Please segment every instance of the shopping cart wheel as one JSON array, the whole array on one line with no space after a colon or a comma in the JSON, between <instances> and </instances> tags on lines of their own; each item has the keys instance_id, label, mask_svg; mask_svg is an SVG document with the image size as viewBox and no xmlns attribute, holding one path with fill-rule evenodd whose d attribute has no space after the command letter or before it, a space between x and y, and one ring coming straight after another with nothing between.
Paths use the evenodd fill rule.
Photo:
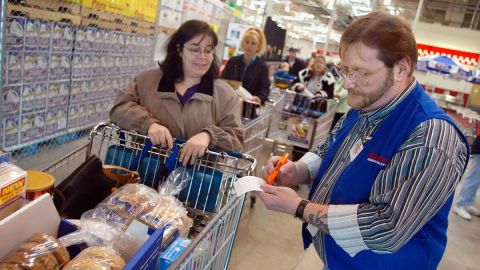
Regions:
<instances>
[{"instance_id":1,"label":"shopping cart wheel","mask_svg":"<svg viewBox=\"0 0 480 270\"><path fill-rule=\"evenodd\" d=\"M255 194L252 193L250 197L250 208L254 208L254 206L256 202L256 198Z\"/></svg>"}]
</instances>

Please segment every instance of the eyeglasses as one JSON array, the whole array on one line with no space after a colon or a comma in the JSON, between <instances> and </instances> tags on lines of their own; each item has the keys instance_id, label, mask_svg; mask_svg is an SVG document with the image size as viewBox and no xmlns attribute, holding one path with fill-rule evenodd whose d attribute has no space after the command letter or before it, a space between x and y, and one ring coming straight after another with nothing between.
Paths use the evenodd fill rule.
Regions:
<instances>
[{"instance_id":1,"label":"eyeglasses","mask_svg":"<svg viewBox=\"0 0 480 270\"><path fill-rule=\"evenodd\" d=\"M186 49L194 56L198 57L199 56L202 54L202 50L205 56L212 56L215 52L214 47L210 46L208 46L202 49L200 46L191 47L183 46Z\"/></svg>"},{"instance_id":2,"label":"eyeglasses","mask_svg":"<svg viewBox=\"0 0 480 270\"><path fill-rule=\"evenodd\" d=\"M354 82L357 86L365 86L368 84L368 80L375 74L385 68L385 65L380 68L370 73L363 73L356 70L353 70L347 67L345 67L338 65L334 65L335 70L338 75L344 78L348 78Z\"/></svg>"}]
</instances>

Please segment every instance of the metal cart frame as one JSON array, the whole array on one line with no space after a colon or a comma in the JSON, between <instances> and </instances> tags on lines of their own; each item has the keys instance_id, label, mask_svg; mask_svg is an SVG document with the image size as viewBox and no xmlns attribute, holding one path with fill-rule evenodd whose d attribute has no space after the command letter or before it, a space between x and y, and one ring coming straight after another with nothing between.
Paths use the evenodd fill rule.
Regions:
<instances>
[{"instance_id":1,"label":"metal cart frame","mask_svg":"<svg viewBox=\"0 0 480 270\"><path fill-rule=\"evenodd\" d=\"M194 219L200 216L207 221L206 225L193 240L182 256L168 269L226 269L229 261L246 194L239 197L233 192L233 184L239 176L249 175L254 171L257 161L251 156L245 154L231 153L220 153L207 150L205 156L196 160L193 166L193 174L204 172L209 168L221 173L222 177L221 185L216 196L215 210L212 212L206 211L206 204L200 209L196 208L198 200L194 203L190 200L183 201L189 213ZM55 176L57 180L61 181L77 168L89 157L95 153L105 163L106 155L110 146L120 145L125 147L130 152L125 152L125 160L132 162L132 157L144 151L148 137L132 132L125 131L110 123L101 123L91 131L88 144L80 147L43 170ZM145 159L153 160L165 160L170 156L171 150L153 147L146 151ZM176 167L179 160L175 157ZM189 193L193 186L190 182ZM209 193L212 185L210 181ZM202 182L200 189L204 188ZM150 163L146 166L148 170ZM137 169L141 167L139 163ZM121 132L125 135L120 136Z\"/></svg>"}]
</instances>

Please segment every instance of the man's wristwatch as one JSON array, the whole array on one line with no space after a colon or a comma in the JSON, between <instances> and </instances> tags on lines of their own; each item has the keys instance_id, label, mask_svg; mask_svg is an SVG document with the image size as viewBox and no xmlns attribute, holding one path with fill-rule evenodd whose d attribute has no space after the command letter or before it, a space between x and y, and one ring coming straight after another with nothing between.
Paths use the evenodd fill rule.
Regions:
<instances>
[{"instance_id":1,"label":"man's wristwatch","mask_svg":"<svg viewBox=\"0 0 480 270\"><path fill-rule=\"evenodd\" d=\"M296 210L295 214L295 218L299 219L303 222L307 222L306 221L303 217L305 208L308 203L310 203L310 201L306 200L302 200L299 204Z\"/></svg>"}]
</instances>

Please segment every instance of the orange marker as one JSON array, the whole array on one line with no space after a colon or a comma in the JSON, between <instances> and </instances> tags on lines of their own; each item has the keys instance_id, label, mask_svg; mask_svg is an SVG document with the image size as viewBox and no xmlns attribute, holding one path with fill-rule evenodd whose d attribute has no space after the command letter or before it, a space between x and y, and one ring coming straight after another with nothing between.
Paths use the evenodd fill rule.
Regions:
<instances>
[{"instance_id":1,"label":"orange marker","mask_svg":"<svg viewBox=\"0 0 480 270\"><path fill-rule=\"evenodd\" d=\"M267 183L271 185L273 184L275 180L278 175L280 168L287 163L289 154L288 153L284 153L282 157L277 162L273 171L268 175L267 179Z\"/></svg>"}]
</instances>

